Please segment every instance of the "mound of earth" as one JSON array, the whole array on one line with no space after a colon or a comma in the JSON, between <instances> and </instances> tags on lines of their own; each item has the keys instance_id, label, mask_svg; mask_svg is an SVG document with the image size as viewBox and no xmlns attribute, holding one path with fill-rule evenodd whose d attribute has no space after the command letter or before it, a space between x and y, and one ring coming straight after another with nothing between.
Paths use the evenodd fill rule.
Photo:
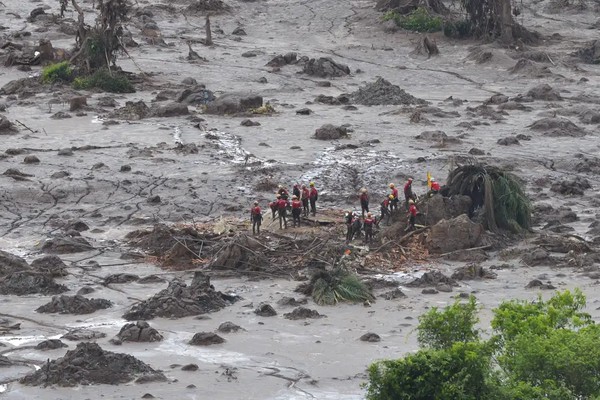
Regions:
<instances>
[{"instance_id":1,"label":"mound of earth","mask_svg":"<svg viewBox=\"0 0 600 400\"><path fill-rule=\"evenodd\" d=\"M305 319L312 318L310 319L322 318L326 315L321 315L318 311L309 309L304 307L299 307L295 309L290 313L286 313L282 316L287 319L294 320Z\"/></svg>"},{"instance_id":2,"label":"mound of earth","mask_svg":"<svg viewBox=\"0 0 600 400\"><path fill-rule=\"evenodd\" d=\"M76 328L71 330L60 338L72 341L87 341L99 339L107 337L106 333L92 330L83 328Z\"/></svg>"},{"instance_id":3,"label":"mound of earth","mask_svg":"<svg viewBox=\"0 0 600 400\"><path fill-rule=\"evenodd\" d=\"M62 277L68 274L66 270L67 266L58 256L54 255L47 255L32 261L31 266L32 268L49 275L55 277Z\"/></svg>"},{"instance_id":4,"label":"mound of earth","mask_svg":"<svg viewBox=\"0 0 600 400\"><path fill-rule=\"evenodd\" d=\"M457 269L455 271L451 276L452 279L459 280L468 280L491 279L495 279L497 276L497 274L486 269L476 264L471 264L464 266Z\"/></svg>"},{"instance_id":5,"label":"mound of earth","mask_svg":"<svg viewBox=\"0 0 600 400\"><path fill-rule=\"evenodd\" d=\"M184 10L189 14L194 14L199 13L203 14L209 12L211 15L230 11L231 7L227 4L220 0L195 0Z\"/></svg>"},{"instance_id":6,"label":"mound of earth","mask_svg":"<svg viewBox=\"0 0 600 400\"><path fill-rule=\"evenodd\" d=\"M562 101L562 98L560 94L548 84L543 84L535 87L531 89L527 92L527 95L535 100L554 101Z\"/></svg>"},{"instance_id":7,"label":"mound of earth","mask_svg":"<svg viewBox=\"0 0 600 400\"><path fill-rule=\"evenodd\" d=\"M18 132L18 130L16 127L9 119L2 115L0 115L0 135L7 135L14 134Z\"/></svg>"},{"instance_id":8,"label":"mound of earth","mask_svg":"<svg viewBox=\"0 0 600 400\"><path fill-rule=\"evenodd\" d=\"M69 346L63 342L59 339L48 339L50 340L45 340L39 343L35 346L35 349L40 350L52 350L67 347Z\"/></svg>"},{"instance_id":9,"label":"mound of earth","mask_svg":"<svg viewBox=\"0 0 600 400\"><path fill-rule=\"evenodd\" d=\"M418 105L427 104L426 101L415 97L407 93L398 86L392 84L388 81L380 77L375 82L369 83L350 94L350 98L353 103L370 106L375 105Z\"/></svg>"},{"instance_id":10,"label":"mound of earth","mask_svg":"<svg viewBox=\"0 0 600 400\"><path fill-rule=\"evenodd\" d=\"M219 325L218 329L217 329L219 332L226 333L236 332L241 331L239 330L244 331L245 329L229 321L228 321Z\"/></svg>"},{"instance_id":11,"label":"mound of earth","mask_svg":"<svg viewBox=\"0 0 600 400\"><path fill-rule=\"evenodd\" d=\"M93 250L93 246L84 238L80 236L68 236L63 236L52 238L46 241L43 245L41 250L46 253L53 254L68 254L88 251Z\"/></svg>"},{"instance_id":12,"label":"mound of earth","mask_svg":"<svg viewBox=\"0 0 600 400\"><path fill-rule=\"evenodd\" d=\"M63 295L59 296L54 296L50 302L37 308L36 311L42 313L78 314L89 314L101 309L106 309L112 307L112 302L105 299L94 299L96 298L89 299L80 295L70 296Z\"/></svg>"},{"instance_id":13,"label":"mound of earth","mask_svg":"<svg viewBox=\"0 0 600 400\"><path fill-rule=\"evenodd\" d=\"M15 272L5 277L0 280L0 294L5 295L18 295L37 294L54 295L62 293L68 290L66 286L56 283L52 277L46 274L29 271L22 271L18 272Z\"/></svg>"},{"instance_id":14,"label":"mound of earth","mask_svg":"<svg viewBox=\"0 0 600 400\"><path fill-rule=\"evenodd\" d=\"M110 284L121 284L133 282L137 281L141 278L138 275L126 273L119 273L115 274L112 274L104 278L103 285L106 286Z\"/></svg>"},{"instance_id":15,"label":"mound of earth","mask_svg":"<svg viewBox=\"0 0 600 400\"><path fill-rule=\"evenodd\" d=\"M259 307L253 312L257 315L265 317L269 317L277 315L277 313L273 307L269 304L263 303L265 304L260 304Z\"/></svg>"},{"instance_id":16,"label":"mound of earth","mask_svg":"<svg viewBox=\"0 0 600 400\"><path fill-rule=\"evenodd\" d=\"M593 64L600 64L600 40L594 40L589 42L588 42L581 48L576 51L572 55L581 59L584 63Z\"/></svg>"},{"instance_id":17,"label":"mound of earth","mask_svg":"<svg viewBox=\"0 0 600 400\"><path fill-rule=\"evenodd\" d=\"M311 59L306 62L303 67L303 72L308 75L320 77L322 78L339 77L345 76L350 74L350 70L348 66L343 64L338 63L334 61L328 57L322 57L318 59Z\"/></svg>"},{"instance_id":18,"label":"mound of earth","mask_svg":"<svg viewBox=\"0 0 600 400\"><path fill-rule=\"evenodd\" d=\"M510 74L516 74L532 78L538 78L545 77L549 76L553 74L551 70L546 66L541 66L534 62L530 60L526 59L520 59L513 67L508 70Z\"/></svg>"},{"instance_id":19,"label":"mound of earth","mask_svg":"<svg viewBox=\"0 0 600 400\"><path fill-rule=\"evenodd\" d=\"M586 135L586 131L575 124L566 118L558 117L556 118L544 118L535 122L528 127L532 130L542 132L543 136L556 137L582 137Z\"/></svg>"},{"instance_id":20,"label":"mound of earth","mask_svg":"<svg viewBox=\"0 0 600 400\"><path fill-rule=\"evenodd\" d=\"M210 283L210 278L198 270L189 286L177 279L170 282L167 288L159 292L149 299L141 302L133 306L123 317L127 320L148 320L156 317L177 318L208 313L217 311L229 305L235 299L215 290Z\"/></svg>"},{"instance_id":21,"label":"mound of earth","mask_svg":"<svg viewBox=\"0 0 600 400\"><path fill-rule=\"evenodd\" d=\"M289 306L296 307L307 304L308 300L306 298L298 300L292 297L284 296L284 297L277 301L277 304L281 306Z\"/></svg>"},{"instance_id":22,"label":"mound of earth","mask_svg":"<svg viewBox=\"0 0 600 400\"><path fill-rule=\"evenodd\" d=\"M447 197L440 195L433 195L427 202L422 211L426 214L426 224L432 226L444 219L448 220L468 213L472 204L472 201L470 197L465 195L456 195L451 197Z\"/></svg>"},{"instance_id":23,"label":"mound of earth","mask_svg":"<svg viewBox=\"0 0 600 400\"><path fill-rule=\"evenodd\" d=\"M430 252L435 253L445 253L474 247L479 241L484 230L482 225L471 221L466 214L464 214L449 220L444 219L432 226L426 240L426 244Z\"/></svg>"},{"instance_id":24,"label":"mound of earth","mask_svg":"<svg viewBox=\"0 0 600 400\"><path fill-rule=\"evenodd\" d=\"M458 286L458 283L453 279L446 276L439 271L433 270L435 271L426 272L420 277L408 283L406 286L413 287L429 287L441 285Z\"/></svg>"},{"instance_id":25,"label":"mound of earth","mask_svg":"<svg viewBox=\"0 0 600 400\"><path fill-rule=\"evenodd\" d=\"M143 321L138 321L135 323L129 323L123 326L119 332L116 337L119 341L124 342L154 342L163 340L163 336L155 329L150 326L147 322Z\"/></svg>"},{"instance_id":26,"label":"mound of earth","mask_svg":"<svg viewBox=\"0 0 600 400\"><path fill-rule=\"evenodd\" d=\"M208 114L223 115L245 113L263 106L263 98L259 95L243 93L229 93L221 96L215 100L207 104L204 112Z\"/></svg>"},{"instance_id":27,"label":"mound of earth","mask_svg":"<svg viewBox=\"0 0 600 400\"><path fill-rule=\"evenodd\" d=\"M315 131L314 138L320 140L334 140L348 137L348 133L346 128L341 126L335 126L331 124L325 124L319 128Z\"/></svg>"},{"instance_id":28,"label":"mound of earth","mask_svg":"<svg viewBox=\"0 0 600 400\"><path fill-rule=\"evenodd\" d=\"M214 333L210 332L200 332L195 334L188 344L192 345L201 346L205 346L224 343L225 339Z\"/></svg>"},{"instance_id":29,"label":"mound of earth","mask_svg":"<svg viewBox=\"0 0 600 400\"><path fill-rule=\"evenodd\" d=\"M18 271L29 270L30 268L27 262L22 257L0 250L0 277L5 276Z\"/></svg>"},{"instance_id":30,"label":"mound of earth","mask_svg":"<svg viewBox=\"0 0 600 400\"><path fill-rule=\"evenodd\" d=\"M42 368L24 377L19 382L25 385L38 386L55 385L69 387L80 385L113 384L127 383L140 376L159 376L163 381L167 378L161 373L156 371L146 364L130 355L105 351L97 343L79 343L75 349L67 352L64 357L49 362Z\"/></svg>"},{"instance_id":31,"label":"mound of earth","mask_svg":"<svg viewBox=\"0 0 600 400\"><path fill-rule=\"evenodd\" d=\"M550 189L551 191L565 195L583 195L584 191L591 188L589 181L585 178L579 177L574 178L560 181L553 184Z\"/></svg>"},{"instance_id":32,"label":"mound of earth","mask_svg":"<svg viewBox=\"0 0 600 400\"><path fill-rule=\"evenodd\" d=\"M126 102L125 106L115 110L108 114L108 118L114 119L129 120L134 120L132 121L143 119L151 116L152 112L150 108L146 104L146 103L140 100L136 102L128 101Z\"/></svg>"}]
</instances>

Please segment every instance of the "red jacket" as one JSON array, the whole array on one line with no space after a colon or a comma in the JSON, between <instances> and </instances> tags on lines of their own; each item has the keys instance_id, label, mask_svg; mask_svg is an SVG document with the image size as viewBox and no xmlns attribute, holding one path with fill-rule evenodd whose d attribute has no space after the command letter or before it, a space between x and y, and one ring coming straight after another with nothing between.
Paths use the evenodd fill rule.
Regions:
<instances>
[{"instance_id":1,"label":"red jacket","mask_svg":"<svg viewBox=\"0 0 600 400\"><path fill-rule=\"evenodd\" d=\"M287 200L281 199L277 201L277 205L279 210L282 210L287 208L288 202Z\"/></svg>"},{"instance_id":2,"label":"red jacket","mask_svg":"<svg viewBox=\"0 0 600 400\"><path fill-rule=\"evenodd\" d=\"M302 189L302 199L307 199L307 201L310 196L310 193L308 189L307 188L303 188L305 189Z\"/></svg>"},{"instance_id":3,"label":"red jacket","mask_svg":"<svg viewBox=\"0 0 600 400\"><path fill-rule=\"evenodd\" d=\"M315 200L317 199L318 195L318 191L313 186L310 191L310 199Z\"/></svg>"},{"instance_id":4,"label":"red jacket","mask_svg":"<svg viewBox=\"0 0 600 400\"><path fill-rule=\"evenodd\" d=\"M374 225L372 224L376 221L372 218L365 218L364 221L365 226L369 226Z\"/></svg>"},{"instance_id":5,"label":"red jacket","mask_svg":"<svg viewBox=\"0 0 600 400\"><path fill-rule=\"evenodd\" d=\"M440 191L440 186L438 182L432 182L431 186L431 190L434 191Z\"/></svg>"},{"instance_id":6,"label":"red jacket","mask_svg":"<svg viewBox=\"0 0 600 400\"><path fill-rule=\"evenodd\" d=\"M361 203L367 203L369 200L368 193L362 193L359 198Z\"/></svg>"},{"instance_id":7,"label":"red jacket","mask_svg":"<svg viewBox=\"0 0 600 400\"><path fill-rule=\"evenodd\" d=\"M412 203L409 207L409 214L414 217L416 217L418 212L417 207L413 204Z\"/></svg>"},{"instance_id":8,"label":"red jacket","mask_svg":"<svg viewBox=\"0 0 600 400\"><path fill-rule=\"evenodd\" d=\"M393 188L392 191L392 193L391 193L394 197L394 199L398 199L398 190L397 188Z\"/></svg>"},{"instance_id":9,"label":"red jacket","mask_svg":"<svg viewBox=\"0 0 600 400\"><path fill-rule=\"evenodd\" d=\"M261 213L261 208L258 206L251 208L251 215L253 216L262 214Z\"/></svg>"},{"instance_id":10,"label":"red jacket","mask_svg":"<svg viewBox=\"0 0 600 400\"><path fill-rule=\"evenodd\" d=\"M404 186L404 194L406 195L410 195L412 192L412 182L407 182Z\"/></svg>"},{"instance_id":11,"label":"red jacket","mask_svg":"<svg viewBox=\"0 0 600 400\"><path fill-rule=\"evenodd\" d=\"M302 207L302 203L298 200L293 200L291 204L292 205L292 209L300 209Z\"/></svg>"}]
</instances>

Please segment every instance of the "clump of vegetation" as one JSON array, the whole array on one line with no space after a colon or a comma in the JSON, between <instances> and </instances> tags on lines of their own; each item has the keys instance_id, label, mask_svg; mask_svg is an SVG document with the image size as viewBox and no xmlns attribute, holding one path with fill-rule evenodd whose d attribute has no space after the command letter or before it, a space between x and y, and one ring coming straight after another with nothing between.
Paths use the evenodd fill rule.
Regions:
<instances>
[{"instance_id":1,"label":"clump of vegetation","mask_svg":"<svg viewBox=\"0 0 600 400\"><path fill-rule=\"evenodd\" d=\"M467 38L472 36L473 32L473 28L471 22L467 20L460 20L456 21L447 21L444 25L444 35L448 37L462 39Z\"/></svg>"},{"instance_id":2,"label":"clump of vegetation","mask_svg":"<svg viewBox=\"0 0 600 400\"><path fill-rule=\"evenodd\" d=\"M531 228L531 203L525 194L521 183L517 177L497 167L478 165L465 165L458 167L449 174L446 185L447 195L469 195L475 204L482 202L484 218L484 224L488 230L495 231L499 228L507 229L516 232Z\"/></svg>"},{"instance_id":3,"label":"clump of vegetation","mask_svg":"<svg viewBox=\"0 0 600 400\"><path fill-rule=\"evenodd\" d=\"M443 22L441 17L430 14L426 8L420 7L406 15L402 15L397 10L390 11L384 14L383 19L385 21L392 20L400 27L406 30L421 32L434 32L442 30Z\"/></svg>"},{"instance_id":4,"label":"clump of vegetation","mask_svg":"<svg viewBox=\"0 0 600 400\"><path fill-rule=\"evenodd\" d=\"M48 84L60 82L66 83L71 81L73 77L73 70L70 65L68 61L64 61L59 63L51 64L43 68L41 75L43 83Z\"/></svg>"},{"instance_id":5,"label":"clump of vegetation","mask_svg":"<svg viewBox=\"0 0 600 400\"><path fill-rule=\"evenodd\" d=\"M132 93L136 91L127 77L114 71L111 73L108 69L104 68L98 70L90 76L76 78L73 83L73 87L78 90L97 88L107 92L118 93Z\"/></svg>"},{"instance_id":6,"label":"clump of vegetation","mask_svg":"<svg viewBox=\"0 0 600 400\"><path fill-rule=\"evenodd\" d=\"M309 282L298 288L298 291L311 296L316 303L320 305L334 305L340 302L367 302L375 300L370 289L360 279L357 275L352 273L342 266L337 266L330 270L324 269L319 270L313 274Z\"/></svg>"},{"instance_id":7,"label":"clump of vegetation","mask_svg":"<svg viewBox=\"0 0 600 400\"><path fill-rule=\"evenodd\" d=\"M474 325L478 322L474 297L465 304L458 301L441 311L434 308L420 318L419 339L422 349L401 359L379 361L369 366L369 380L366 386L368 400L406 399L419 400L434 399L497 400L512 399L553 400L598 398L600 394L600 350L597 345L600 335L600 326L594 323L588 314L581 311L587 305L583 294L578 290L557 293L545 302L540 297L535 301L516 300L504 302L495 310L492 322L493 335L484 341Z\"/></svg>"}]
</instances>

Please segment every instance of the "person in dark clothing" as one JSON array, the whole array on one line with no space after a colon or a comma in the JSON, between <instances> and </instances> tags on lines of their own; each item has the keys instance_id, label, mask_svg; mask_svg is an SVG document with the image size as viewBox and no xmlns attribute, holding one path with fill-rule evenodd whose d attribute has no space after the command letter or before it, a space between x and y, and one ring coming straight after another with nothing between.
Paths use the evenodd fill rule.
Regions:
<instances>
[{"instance_id":1,"label":"person in dark clothing","mask_svg":"<svg viewBox=\"0 0 600 400\"><path fill-rule=\"evenodd\" d=\"M318 192L316 188L315 189L315 184L314 182L310 182L309 187L310 185L310 192L309 197L311 212L314 217L316 214L316 203L318 199Z\"/></svg>"},{"instance_id":2,"label":"person in dark clothing","mask_svg":"<svg viewBox=\"0 0 600 400\"><path fill-rule=\"evenodd\" d=\"M404 186L405 207L407 211L409 208L409 200L416 200L416 197L412 190L412 184L413 180L412 178L408 178L407 182Z\"/></svg>"},{"instance_id":3,"label":"person in dark clothing","mask_svg":"<svg viewBox=\"0 0 600 400\"><path fill-rule=\"evenodd\" d=\"M393 197L393 195L389 195L383 200L381 204L380 211L381 215L379 219L380 222L385 220L385 225L389 225L390 217L391 217L390 206L390 202Z\"/></svg>"},{"instance_id":4,"label":"person in dark clothing","mask_svg":"<svg viewBox=\"0 0 600 400\"><path fill-rule=\"evenodd\" d=\"M292 192L293 196L296 196L298 200L299 199L301 198L301 192L298 184L296 184L293 186L293 190Z\"/></svg>"},{"instance_id":5,"label":"person in dark clothing","mask_svg":"<svg viewBox=\"0 0 600 400\"><path fill-rule=\"evenodd\" d=\"M301 222L300 218L302 210L302 204L301 202L296 195L292 195L292 201L291 205L292 209L293 225L294 227L299 226L300 226Z\"/></svg>"},{"instance_id":6,"label":"person in dark clothing","mask_svg":"<svg viewBox=\"0 0 600 400\"><path fill-rule=\"evenodd\" d=\"M260 228L262 221L262 212L260 207L258 201L254 201L254 207L251 208L251 218L253 234L260 234Z\"/></svg>"},{"instance_id":7,"label":"person in dark clothing","mask_svg":"<svg viewBox=\"0 0 600 400\"><path fill-rule=\"evenodd\" d=\"M274 220L278 211L278 202L280 198L280 194L276 194L276 199L272 202L269 203L269 206L272 212L272 219Z\"/></svg>"},{"instance_id":8,"label":"person in dark clothing","mask_svg":"<svg viewBox=\"0 0 600 400\"><path fill-rule=\"evenodd\" d=\"M287 208L289 204L290 203L286 200L282 198L281 197L278 201L278 210L280 229L287 229Z\"/></svg>"},{"instance_id":9,"label":"person in dark clothing","mask_svg":"<svg viewBox=\"0 0 600 400\"><path fill-rule=\"evenodd\" d=\"M363 222L364 229L365 233L365 244L370 243L372 242L373 238L373 226L375 223L375 221L370 212L369 212Z\"/></svg>"},{"instance_id":10,"label":"person in dark clothing","mask_svg":"<svg viewBox=\"0 0 600 400\"><path fill-rule=\"evenodd\" d=\"M362 188L361 191L359 198L361 206L362 213L362 217L364 218L366 213L370 212L369 211L369 199L368 192L366 188Z\"/></svg>"},{"instance_id":11,"label":"person in dark clothing","mask_svg":"<svg viewBox=\"0 0 600 400\"><path fill-rule=\"evenodd\" d=\"M353 231L354 227L355 216L351 210L347 211L344 217L345 218L345 222L347 229L346 238L346 242L348 243L353 240L353 239L355 232Z\"/></svg>"},{"instance_id":12,"label":"person in dark clothing","mask_svg":"<svg viewBox=\"0 0 600 400\"><path fill-rule=\"evenodd\" d=\"M301 199L303 207L303 213L304 217L308 217L309 211L309 202L310 192L308 188L304 185L302 185L301 195Z\"/></svg>"},{"instance_id":13,"label":"person in dark clothing","mask_svg":"<svg viewBox=\"0 0 600 400\"><path fill-rule=\"evenodd\" d=\"M289 192L281 185L279 185L277 194L278 193L281 197L282 199L287 201L289 197Z\"/></svg>"}]
</instances>

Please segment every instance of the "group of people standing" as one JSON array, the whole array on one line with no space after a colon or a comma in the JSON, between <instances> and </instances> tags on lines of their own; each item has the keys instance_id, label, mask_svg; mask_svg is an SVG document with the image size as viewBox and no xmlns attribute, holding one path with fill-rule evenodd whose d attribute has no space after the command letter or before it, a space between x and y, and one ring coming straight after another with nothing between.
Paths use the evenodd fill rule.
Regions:
<instances>
[{"instance_id":1,"label":"group of people standing","mask_svg":"<svg viewBox=\"0 0 600 400\"><path fill-rule=\"evenodd\" d=\"M293 220L293 227L299 226L301 221L301 214L306 218L309 214L309 206L311 215L316 215L316 203L318 199L318 193L314 182L310 182L308 188L304 185L295 184L292 190L291 203L288 190L281 185L279 185L275 200L269 203L273 219L279 216L280 229L286 229L288 212L290 209ZM251 210L251 220L254 234L259 234L263 216L257 200Z\"/></svg>"}]
</instances>

